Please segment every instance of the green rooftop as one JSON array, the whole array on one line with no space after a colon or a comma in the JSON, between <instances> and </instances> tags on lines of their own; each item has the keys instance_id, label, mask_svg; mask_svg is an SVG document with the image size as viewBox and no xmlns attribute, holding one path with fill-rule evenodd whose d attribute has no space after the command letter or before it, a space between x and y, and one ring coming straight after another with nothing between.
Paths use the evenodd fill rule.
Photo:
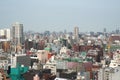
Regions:
<instances>
[{"instance_id":1,"label":"green rooftop","mask_svg":"<svg viewBox=\"0 0 120 80\"><path fill-rule=\"evenodd\" d=\"M69 62L83 62L83 59L79 58L65 58L63 59Z\"/></svg>"},{"instance_id":2,"label":"green rooftop","mask_svg":"<svg viewBox=\"0 0 120 80\"><path fill-rule=\"evenodd\" d=\"M81 56L85 56L84 57L86 56L86 52L81 52Z\"/></svg>"},{"instance_id":3,"label":"green rooftop","mask_svg":"<svg viewBox=\"0 0 120 80\"><path fill-rule=\"evenodd\" d=\"M52 51L52 48L47 47L43 50L49 51Z\"/></svg>"}]
</instances>

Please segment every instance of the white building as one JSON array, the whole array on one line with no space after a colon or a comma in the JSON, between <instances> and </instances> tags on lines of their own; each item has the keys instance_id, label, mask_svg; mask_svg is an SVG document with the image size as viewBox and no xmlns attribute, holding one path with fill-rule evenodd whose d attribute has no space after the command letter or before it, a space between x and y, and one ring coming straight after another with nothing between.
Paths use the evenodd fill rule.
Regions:
<instances>
[{"instance_id":1,"label":"white building","mask_svg":"<svg viewBox=\"0 0 120 80\"><path fill-rule=\"evenodd\" d=\"M116 68L114 67L118 67L118 64L116 60L111 60L109 67Z\"/></svg>"},{"instance_id":2,"label":"white building","mask_svg":"<svg viewBox=\"0 0 120 80\"><path fill-rule=\"evenodd\" d=\"M98 71L98 80L119 80L120 78L119 73L120 75L120 66L113 68L108 68L110 67L103 68Z\"/></svg>"},{"instance_id":3,"label":"white building","mask_svg":"<svg viewBox=\"0 0 120 80\"><path fill-rule=\"evenodd\" d=\"M69 79L61 78L56 78L53 80L67 80Z\"/></svg>"},{"instance_id":4,"label":"white building","mask_svg":"<svg viewBox=\"0 0 120 80\"><path fill-rule=\"evenodd\" d=\"M10 40L11 38L11 30L9 29L0 29L0 37L4 36L6 38L4 39Z\"/></svg>"},{"instance_id":5,"label":"white building","mask_svg":"<svg viewBox=\"0 0 120 80\"><path fill-rule=\"evenodd\" d=\"M4 29L0 29L0 36L4 36L5 34L5 30Z\"/></svg>"}]
</instances>

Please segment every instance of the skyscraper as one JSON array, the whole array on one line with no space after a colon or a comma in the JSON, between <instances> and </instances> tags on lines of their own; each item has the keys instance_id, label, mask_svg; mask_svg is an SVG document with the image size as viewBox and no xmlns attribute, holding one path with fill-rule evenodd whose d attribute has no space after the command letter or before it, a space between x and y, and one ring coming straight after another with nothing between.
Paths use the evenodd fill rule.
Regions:
<instances>
[{"instance_id":1,"label":"skyscraper","mask_svg":"<svg viewBox=\"0 0 120 80\"><path fill-rule=\"evenodd\" d=\"M23 44L24 40L23 33L23 24L21 24L18 22L17 22L13 24L12 27L12 38L14 42L16 45L21 44Z\"/></svg>"},{"instance_id":2,"label":"skyscraper","mask_svg":"<svg viewBox=\"0 0 120 80\"><path fill-rule=\"evenodd\" d=\"M78 27L74 27L74 35L77 36L78 36L79 32L79 28Z\"/></svg>"},{"instance_id":3,"label":"skyscraper","mask_svg":"<svg viewBox=\"0 0 120 80\"><path fill-rule=\"evenodd\" d=\"M78 41L79 37L79 28L78 27L74 27L74 36L77 41Z\"/></svg>"}]
</instances>

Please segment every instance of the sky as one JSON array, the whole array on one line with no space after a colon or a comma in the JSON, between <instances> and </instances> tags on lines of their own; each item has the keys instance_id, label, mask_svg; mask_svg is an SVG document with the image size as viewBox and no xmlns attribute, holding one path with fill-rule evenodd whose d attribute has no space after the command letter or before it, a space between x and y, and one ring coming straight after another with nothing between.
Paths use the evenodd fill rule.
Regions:
<instances>
[{"instance_id":1,"label":"sky","mask_svg":"<svg viewBox=\"0 0 120 80\"><path fill-rule=\"evenodd\" d=\"M0 0L0 28L10 28L12 24L16 23L14 22L19 22L24 25L24 31L28 31L30 30L39 32L43 32L47 30L52 31L62 31L66 30L67 32L72 31L73 31L74 27L77 26L79 27L79 31L82 32L95 31L103 31L104 28L106 28L108 32L109 31L115 30L115 29L120 27L120 0Z\"/></svg>"}]
</instances>

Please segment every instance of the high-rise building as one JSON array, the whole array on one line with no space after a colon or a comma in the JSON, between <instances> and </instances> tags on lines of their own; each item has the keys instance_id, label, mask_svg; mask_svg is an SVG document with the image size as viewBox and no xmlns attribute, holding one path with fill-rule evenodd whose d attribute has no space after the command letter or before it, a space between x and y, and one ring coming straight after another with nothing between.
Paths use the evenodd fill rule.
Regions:
<instances>
[{"instance_id":1,"label":"high-rise building","mask_svg":"<svg viewBox=\"0 0 120 80\"><path fill-rule=\"evenodd\" d=\"M78 41L79 35L79 28L78 27L74 27L74 36L77 41Z\"/></svg>"},{"instance_id":2,"label":"high-rise building","mask_svg":"<svg viewBox=\"0 0 120 80\"><path fill-rule=\"evenodd\" d=\"M10 40L11 38L11 36L10 29L0 29L0 39L5 39Z\"/></svg>"},{"instance_id":3,"label":"high-rise building","mask_svg":"<svg viewBox=\"0 0 120 80\"><path fill-rule=\"evenodd\" d=\"M78 27L74 27L74 35L78 36L79 32L79 28Z\"/></svg>"},{"instance_id":4,"label":"high-rise building","mask_svg":"<svg viewBox=\"0 0 120 80\"><path fill-rule=\"evenodd\" d=\"M23 44L24 40L23 31L23 24L21 24L18 22L17 22L13 24L12 27L12 38L14 42L16 45L19 44Z\"/></svg>"}]
</instances>

